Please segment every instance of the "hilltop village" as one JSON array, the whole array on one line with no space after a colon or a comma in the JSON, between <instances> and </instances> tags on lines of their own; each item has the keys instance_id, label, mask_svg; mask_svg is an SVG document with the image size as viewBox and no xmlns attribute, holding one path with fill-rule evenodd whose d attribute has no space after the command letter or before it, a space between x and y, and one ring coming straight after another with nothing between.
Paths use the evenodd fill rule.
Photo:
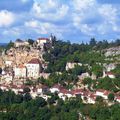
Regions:
<instances>
[{"instance_id":1,"label":"hilltop village","mask_svg":"<svg viewBox=\"0 0 120 120\"><path fill-rule=\"evenodd\" d=\"M90 69L92 69L90 64L83 64L82 62L76 61L67 61L65 65L65 71L69 71L67 75L67 80L75 79L76 78L77 82L73 85L74 81L70 82L69 86L71 85L74 87L70 88L63 87L65 86L61 84L60 85L59 76L60 76L64 77L64 73L57 71L55 72L56 76L53 75L53 76L55 80L57 75L57 82L53 82L54 84L48 86L43 83L49 82L53 73L46 71L50 67L50 69L55 66L55 62L51 68L50 66L51 62L44 60L44 56L47 52L47 56L48 58L51 49L54 49L54 43L56 39L55 36L50 35L50 38L39 38L31 43L32 42L25 41L18 39L14 42L14 44L11 48L7 50L3 50L0 57L0 65L1 69L0 80L0 87L3 91L7 91L11 90L15 92L17 94L25 94L25 90L27 89L27 90L32 97L32 98L36 98L38 96L43 98L46 100L51 97L48 93L52 93L53 94L57 93L59 97L60 98L64 100L77 97L77 96L81 96L81 98L85 104L86 103L95 104L97 98L102 97L102 99L108 103L109 105L114 104L114 102L108 100L110 95L112 94L114 96L113 99L116 102L120 102L120 93L104 89L101 89L97 88L97 89L93 88L94 84L97 84L98 84L97 79L103 79L105 78L112 80L116 79L116 75L112 72L111 71L115 69L116 69L117 64L112 62L108 64L104 63L104 65L103 63L104 69L102 69L102 74L100 70L99 72L99 68L100 67L96 68L98 71L98 76ZM78 68L77 72L81 71L83 71L79 73L78 72L76 77L71 76L69 72ZM108 51L105 53L107 57L108 55L112 53ZM84 67L88 69L88 71L86 70L80 69ZM94 83L93 85L90 80L90 79L92 79ZM97 65L102 65L98 61ZM116 84L116 89L120 89Z\"/></svg>"}]
</instances>

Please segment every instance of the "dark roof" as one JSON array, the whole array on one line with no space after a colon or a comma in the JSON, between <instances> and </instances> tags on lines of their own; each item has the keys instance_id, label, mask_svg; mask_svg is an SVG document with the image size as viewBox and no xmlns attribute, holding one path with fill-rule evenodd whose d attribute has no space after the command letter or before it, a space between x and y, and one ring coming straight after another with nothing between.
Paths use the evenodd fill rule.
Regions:
<instances>
[{"instance_id":1,"label":"dark roof","mask_svg":"<svg viewBox=\"0 0 120 120\"><path fill-rule=\"evenodd\" d=\"M40 64L40 63L39 59L35 58L31 59L28 63L29 64Z\"/></svg>"}]
</instances>

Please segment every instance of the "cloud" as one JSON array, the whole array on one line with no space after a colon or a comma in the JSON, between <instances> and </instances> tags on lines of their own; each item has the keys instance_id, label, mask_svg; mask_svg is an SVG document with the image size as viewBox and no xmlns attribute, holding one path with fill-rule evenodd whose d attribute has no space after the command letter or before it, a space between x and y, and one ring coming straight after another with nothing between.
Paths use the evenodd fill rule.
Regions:
<instances>
[{"instance_id":1,"label":"cloud","mask_svg":"<svg viewBox=\"0 0 120 120\"><path fill-rule=\"evenodd\" d=\"M0 27L8 27L12 25L14 23L15 19L15 15L13 13L6 10L2 10L1 12L0 10Z\"/></svg>"},{"instance_id":2,"label":"cloud","mask_svg":"<svg viewBox=\"0 0 120 120\"><path fill-rule=\"evenodd\" d=\"M57 36L62 37L62 34L65 32L69 31L68 28L68 26L58 26L54 24L46 22L41 22L37 20L30 20L32 21L28 21L24 23L24 27L25 26L27 30L28 28L30 33L30 30L32 34L32 32L36 32L39 36L39 34L43 35L47 34L50 35L52 33L56 34Z\"/></svg>"},{"instance_id":3,"label":"cloud","mask_svg":"<svg viewBox=\"0 0 120 120\"><path fill-rule=\"evenodd\" d=\"M105 0L101 0L104 2L100 2L99 0L45 0L12 0L12 3L7 0L1 0L0 3L0 35L4 38L9 39L10 35L14 37L13 38L17 37L26 38L30 38L30 37L34 38L42 36L46 36L52 33L56 34L60 39L79 40L83 40L87 39L86 41L92 37L100 38L101 39L105 37L105 39L110 38L112 39L118 36L120 32L119 28L120 24L120 16L119 9L120 11L119 5L114 4L112 0L109 0L109 2L105 2ZM11 7L11 3L15 5L15 7Z\"/></svg>"},{"instance_id":4,"label":"cloud","mask_svg":"<svg viewBox=\"0 0 120 120\"><path fill-rule=\"evenodd\" d=\"M34 2L33 6L31 10L31 14L33 14L36 16L34 17L45 19L43 20L48 20L55 21L63 19L67 14L69 9L69 6L68 6L64 4L59 3L61 2L57 2L54 0L48 0L48 2L40 2L42 3L38 2ZM45 7L46 6L48 7Z\"/></svg>"},{"instance_id":5,"label":"cloud","mask_svg":"<svg viewBox=\"0 0 120 120\"><path fill-rule=\"evenodd\" d=\"M117 23L116 22L118 18L117 16L119 16L117 14L118 10L116 8L109 4L105 4L101 6L98 10L101 15L104 19L105 20L111 24Z\"/></svg>"},{"instance_id":6,"label":"cloud","mask_svg":"<svg viewBox=\"0 0 120 120\"><path fill-rule=\"evenodd\" d=\"M30 20L32 21L25 22L25 26L29 27L36 28L39 26L39 22L36 20Z\"/></svg>"},{"instance_id":7,"label":"cloud","mask_svg":"<svg viewBox=\"0 0 120 120\"><path fill-rule=\"evenodd\" d=\"M94 6L96 2L95 0L73 0L73 3L71 4L73 4L75 9L82 12L83 11L89 9L89 8Z\"/></svg>"}]
</instances>

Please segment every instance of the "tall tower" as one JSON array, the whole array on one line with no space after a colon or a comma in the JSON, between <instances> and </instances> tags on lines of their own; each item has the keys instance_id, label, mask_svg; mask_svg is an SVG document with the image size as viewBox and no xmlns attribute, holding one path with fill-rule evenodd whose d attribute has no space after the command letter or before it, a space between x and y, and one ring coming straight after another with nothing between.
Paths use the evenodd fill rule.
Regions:
<instances>
[{"instance_id":1,"label":"tall tower","mask_svg":"<svg viewBox=\"0 0 120 120\"><path fill-rule=\"evenodd\" d=\"M52 43L53 37L52 33L51 32L50 38L49 38Z\"/></svg>"}]
</instances>

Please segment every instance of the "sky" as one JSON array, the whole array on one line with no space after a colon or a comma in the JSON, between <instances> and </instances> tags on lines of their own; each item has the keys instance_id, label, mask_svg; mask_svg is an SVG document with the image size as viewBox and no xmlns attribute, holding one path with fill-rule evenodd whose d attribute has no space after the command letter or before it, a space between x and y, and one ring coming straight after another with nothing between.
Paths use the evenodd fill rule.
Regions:
<instances>
[{"instance_id":1,"label":"sky","mask_svg":"<svg viewBox=\"0 0 120 120\"><path fill-rule=\"evenodd\" d=\"M29 38L36 40L39 37L49 37L51 33L57 37L59 39L74 42L76 43L87 42L92 38L96 38L96 40L106 40L106 39L110 41L120 38L120 28L119 30L120 22L120 0L0 0L0 43L5 43L10 41L10 40L14 41L18 38L25 40Z\"/></svg>"}]
</instances>

